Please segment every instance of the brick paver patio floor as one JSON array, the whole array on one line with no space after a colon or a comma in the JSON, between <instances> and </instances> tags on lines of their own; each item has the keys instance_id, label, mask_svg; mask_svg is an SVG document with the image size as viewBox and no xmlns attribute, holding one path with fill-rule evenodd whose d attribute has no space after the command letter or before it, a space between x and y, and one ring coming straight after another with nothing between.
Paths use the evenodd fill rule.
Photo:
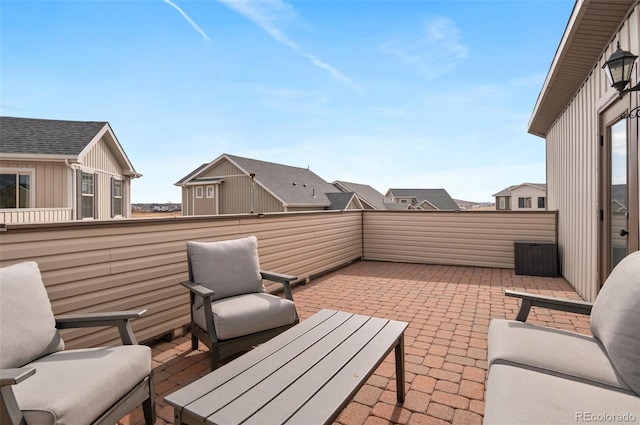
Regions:
<instances>
[{"instance_id":1,"label":"brick paver patio floor","mask_svg":"<svg viewBox=\"0 0 640 425\"><path fill-rule=\"evenodd\" d=\"M406 386L406 401L401 405L396 402L393 352L380 366L337 419L337 423L346 425L367 424L481 424L484 407L484 394L487 366L487 329L492 318L514 318L519 307L519 300L502 296L505 288L574 299L581 299L564 279L515 275L514 270L362 261L338 270L294 288L294 299L302 321L324 308L346 311L410 322L405 334ZM173 409L164 403L163 397L209 373L209 362L206 347L192 352L190 345L190 335L170 341L152 344L155 373L157 424L173 424ZM573 314L533 308L527 321L590 334L588 317ZM120 425L143 424L141 407L120 421Z\"/></svg>"}]
</instances>

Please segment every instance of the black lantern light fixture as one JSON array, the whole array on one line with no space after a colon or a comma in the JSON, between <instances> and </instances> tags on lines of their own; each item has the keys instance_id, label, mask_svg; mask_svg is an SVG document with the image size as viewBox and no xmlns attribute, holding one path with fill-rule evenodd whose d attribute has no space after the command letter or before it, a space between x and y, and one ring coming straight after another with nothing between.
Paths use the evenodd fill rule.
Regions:
<instances>
[{"instance_id":1,"label":"black lantern light fixture","mask_svg":"<svg viewBox=\"0 0 640 425\"><path fill-rule=\"evenodd\" d=\"M618 40L617 49L609 58L605 63L603 67L611 85L618 90L620 97L621 97L626 93L634 91L640 91L640 83L628 89L624 89L631 82L631 74L634 63L638 56L628 51L622 50Z\"/></svg>"}]
</instances>

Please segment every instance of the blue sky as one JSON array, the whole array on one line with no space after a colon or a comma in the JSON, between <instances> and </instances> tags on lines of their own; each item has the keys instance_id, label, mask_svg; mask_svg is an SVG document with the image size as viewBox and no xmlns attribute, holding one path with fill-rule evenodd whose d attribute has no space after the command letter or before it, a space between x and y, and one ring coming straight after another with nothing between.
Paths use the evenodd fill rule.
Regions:
<instances>
[{"instance_id":1,"label":"blue sky","mask_svg":"<svg viewBox=\"0 0 640 425\"><path fill-rule=\"evenodd\" d=\"M409 0L198 0L60 1L0 0L0 113L5 116L76 120L108 121L141 178L133 181L132 202L180 202L180 189L173 184L200 165L226 153L311 169L327 181L342 180L367 184L384 193L388 188L445 188L453 198L474 201L493 201L491 195L512 184L545 181L544 140L526 133L530 116L574 4L574 0Z\"/></svg>"}]
</instances>

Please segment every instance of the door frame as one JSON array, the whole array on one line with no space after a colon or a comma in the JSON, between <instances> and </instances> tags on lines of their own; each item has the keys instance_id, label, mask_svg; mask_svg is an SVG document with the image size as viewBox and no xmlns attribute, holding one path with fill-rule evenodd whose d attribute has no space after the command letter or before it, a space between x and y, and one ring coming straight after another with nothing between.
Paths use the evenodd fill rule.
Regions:
<instances>
[{"instance_id":1,"label":"door frame","mask_svg":"<svg viewBox=\"0 0 640 425\"><path fill-rule=\"evenodd\" d=\"M629 117L629 112L633 106L634 97L628 93L624 97L613 102L599 114L599 125L600 145L598 165L599 169L598 176L598 209L600 213L598 241L598 266L599 288L603 285L611 270L611 260L610 256L611 250L611 208L610 204L611 142L607 129L624 118L627 122L627 188L628 222L627 249L629 253L638 250L640 242L639 230L639 199L638 188L639 182L638 175L638 117Z\"/></svg>"}]
</instances>

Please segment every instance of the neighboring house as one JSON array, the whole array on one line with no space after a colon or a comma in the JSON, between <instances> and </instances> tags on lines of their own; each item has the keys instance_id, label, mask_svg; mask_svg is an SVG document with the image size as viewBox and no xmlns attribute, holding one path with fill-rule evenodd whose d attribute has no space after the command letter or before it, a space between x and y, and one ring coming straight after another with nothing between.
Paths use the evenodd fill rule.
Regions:
<instances>
[{"instance_id":1,"label":"neighboring house","mask_svg":"<svg viewBox=\"0 0 640 425\"><path fill-rule=\"evenodd\" d=\"M445 189L389 189L385 195L387 199L385 200L387 209L410 209L429 210L452 211L457 211L460 209L456 202L450 196ZM389 206L389 202L402 205Z\"/></svg>"},{"instance_id":2,"label":"neighboring house","mask_svg":"<svg viewBox=\"0 0 640 425\"><path fill-rule=\"evenodd\" d=\"M211 162L202 165L174 185L182 187L182 212L184 216L253 213L356 209L363 208L355 194L341 192L337 188L306 168L295 167L226 154L222 155Z\"/></svg>"},{"instance_id":3,"label":"neighboring house","mask_svg":"<svg viewBox=\"0 0 640 425\"><path fill-rule=\"evenodd\" d=\"M340 191L347 192L351 192L355 193L364 209L372 209L385 210L385 196L369 185L340 181L334 181L333 185L337 187Z\"/></svg>"},{"instance_id":4,"label":"neighboring house","mask_svg":"<svg viewBox=\"0 0 640 425\"><path fill-rule=\"evenodd\" d=\"M127 157L108 122L87 122L8 117L0 117L0 223L61 221L91 219L105 219L131 217L130 184L132 179L140 177Z\"/></svg>"},{"instance_id":5,"label":"neighboring house","mask_svg":"<svg viewBox=\"0 0 640 425\"><path fill-rule=\"evenodd\" d=\"M523 210L546 210L546 184L528 183L524 183L511 186L493 195L495 198L496 210L512 211Z\"/></svg>"},{"instance_id":6,"label":"neighboring house","mask_svg":"<svg viewBox=\"0 0 640 425\"><path fill-rule=\"evenodd\" d=\"M621 50L640 55L640 2L636 0L579 0L575 5L538 98L529 123L528 132L546 139L547 209L558 211L558 240L562 274L586 300L593 301L607 276L620 259L629 253L638 250L640 244L639 183L638 164L640 160L638 111L640 91L620 93L612 87L603 67L620 44ZM634 69L626 88L639 84L639 62L636 58Z\"/></svg>"}]
</instances>

